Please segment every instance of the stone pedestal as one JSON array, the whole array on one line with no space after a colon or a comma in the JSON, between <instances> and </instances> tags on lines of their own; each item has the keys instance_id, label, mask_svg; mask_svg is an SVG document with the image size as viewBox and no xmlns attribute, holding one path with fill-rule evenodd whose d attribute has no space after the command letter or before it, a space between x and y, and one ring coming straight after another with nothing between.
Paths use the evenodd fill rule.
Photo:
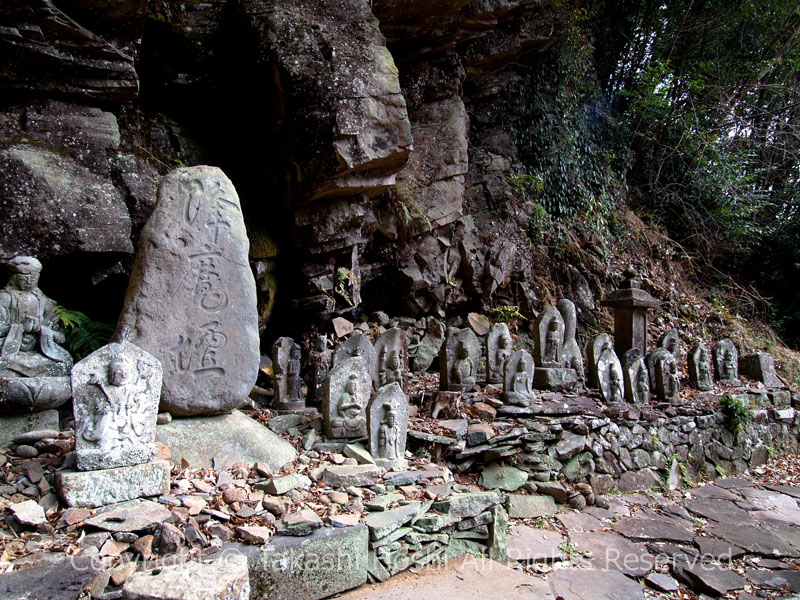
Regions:
<instances>
[{"instance_id":1,"label":"stone pedestal","mask_svg":"<svg viewBox=\"0 0 800 600\"><path fill-rule=\"evenodd\" d=\"M787 386L778 378L775 370L773 358L771 354L763 352L759 352L740 357L738 361L739 372L765 384L768 388L782 388Z\"/></svg>"},{"instance_id":2,"label":"stone pedestal","mask_svg":"<svg viewBox=\"0 0 800 600\"><path fill-rule=\"evenodd\" d=\"M118 503L143 497L167 494L170 488L170 463L164 459L130 466L90 471L63 471L56 474L56 486L60 497L68 507L96 507Z\"/></svg>"},{"instance_id":3,"label":"stone pedestal","mask_svg":"<svg viewBox=\"0 0 800 600\"><path fill-rule=\"evenodd\" d=\"M536 367L534 371L534 387L541 390L565 392L566 391L572 391L578 386L578 377L575 369Z\"/></svg>"},{"instance_id":4,"label":"stone pedestal","mask_svg":"<svg viewBox=\"0 0 800 600\"><path fill-rule=\"evenodd\" d=\"M643 353L647 352L647 310L659 306L660 302L645 291L641 289L641 283L633 269L629 267L625 273L625 279L617 290L600 302L601 306L607 306L614 309L615 326L614 347L617 356L622 359L627 351L633 348L637 348Z\"/></svg>"}]
</instances>

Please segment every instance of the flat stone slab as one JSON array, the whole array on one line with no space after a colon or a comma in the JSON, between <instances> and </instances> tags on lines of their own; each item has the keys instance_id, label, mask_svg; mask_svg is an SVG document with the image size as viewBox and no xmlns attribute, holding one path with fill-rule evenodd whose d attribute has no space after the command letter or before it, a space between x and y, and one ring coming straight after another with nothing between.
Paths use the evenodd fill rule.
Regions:
<instances>
[{"instance_id":1,"label":"flat stone slab","mask_svg":"<svg viewBox=\"0 0 800 600\"><path fill-rule=\"evenodd\" d=\"M679 587L678 583L670 576L660 573L653 573L644 578L647 585L655 590L668 593L677 591Z\"/></svg>"},{"instance_id":2,"label":"flat stone slab","mask_svg":"<svg viewBox=\"0 0 800 600\"><path fill-rule=\"evenodd\" d=\"M735 501L741 500L741 496L734 493L725 488L712 484L691 489L690 493L693 498L709 498Z\"/></svg>"},{"instance_id":3,"label":"flat stone slab","mask_svg":"<svg viewBox=\"0 0 800 600\"><path fill-rule=\"evenodd\" d=\"M268 598L272 600L314 600L327 597L362 585L367 581L368 530L363 524L351 527L322 528L303 538L275 537L250 558L250 578L254 598Z\"/></svg>"},{"instance_id":4,"label":"flat stone slab","mask_svg":"<svg viewBox=\"0 0 800 600\"><path fill-rule=\"evenodd\" d=\"M172 515L167 508L159 503L145 500L146 501L133 501L120 504L105 512L85 520L85 525L112 532L131 532L140 531L157 525L170 519Z\"/></svg>"},{"instance_id":5,"label":"flat stone slab","mask_svg":"<svg viewBox=\"0 0 800 600\"><path fill-rule=\"evenodd\" d=\"M754 524L753 520L747 512L729 500L706 498L693 498L685 501L683 506L690 512L704 518L720 523L737 523Z\"/></svg>"},{"instance_id":6,"label":"flat stone slab","mask_svg":"<svg viewBox=\"0 0 800 600\"><path fill-rule=\"evenodd\" d=\"M480 598L506 598L538 600L556 600L546 582L496 562L468 555L444 564L436 564L416 572L407 571L381 584L365 586L338 597L342 600L440 600L462 600Z\"/></svg>"},{"instance_id":7,"label":"flat stone slab","mask_svg":"<svg viewBox=\"0 0 800 600\"><path fill-rule=\"evenodd\" d=\"M734 572L724 567L709 563L703 563L699 561L686 562L676 561L672 567L673 573L676 578L693 589L702 593L707 593L717 596L724 595L731 591L741 589L747 584L746 580Z\"/></svg>"},{"instance_id":8,"label":"flat stone slab","mask_svg":"<svg viewBox=\"0 0 800 600\"><path fill-rule=\"evenodd\" d=\"M734 523L719 523L708 527L707 531L713 535L725 540L734 545L742 548L751 553L770 558L791 557L800 557L800 552L776 531L765 527Z\"/></svg>"},{"instance_id":9,"label":"flat stone slab","mask_svg":"<svg viewBox=\"0 0 800 600\"><path fill-rule=\"evenodd\" d=\"M13 441L18 436L26 432L37 430L59 430L59 420L58 411L54 409L50 409L26 415L3 415L0 421L0 447L4 447Z\"/></svg>"},{"instance_id":10,"label":"flat stone slab","mask_svg":"<svg viewBox=\"0 0 800 600\"><path fill-rule=\"evenodd\" d=\"M164 566L154 570L135 573L124 585L123 592L126 600L173 600L177 598L183 599L224 600L249 600L250 594L248 563L247 557L242 555L234 555L205 562L188 562L181 564Z\"/></svg>"},{"instance_id":11,"label":"flat stone slab","mask_svg":"<svg viewBox=\"0 0 800 600\"><path fill-rule=\"evenodd\" d=\"M692 543L694 537L694 533L670 521L653 519L624 518L614 524L613 529L616 532L621 534L630 539L638 541L663 541L681 543Z\"/></svg>"},{"instance_id":12,"label":"flat stone slab","mask_svg":"<svg viewBox=\"0 0 800 600\"><path fill-rule=\"evenodd\" d=\"M14 504L9 507L10 512L23 526L34 527L43 524L47 522L44 509L34 500L28 500Z\"/></svg>"},{"instance_id":13,"label":"flat stone slab","mask_svg":"<svg viewBox=\"0 0 800 600\"><path fill-rule=\"evenodd\" d=\"M655 567L655 560L642 544L637 544L620 535L609 532L570 532L570 539L573 544L581 553L585 553L584 559L591 567L595 569L620 571L631 577L640 577L645 575Z\"/></svg>"},{"instance_id":14,"label":"flat stone slab","mask_svg":"<svg viewBox=\"0 0 800 600\"><path fill-rule=\"evenodd\" d=\"M365 464L363 465L350 465L328 466L323 473L323 480L325 484L332 487L369 486L377 484L384 469L375 465Z\"/></svg>"},{"instance_id":15,"label":"flat stone slab","mask_svg":"<svg viewBox=\"0 0 800 600\"><path fill-rule=\"evenodd\" d=\"M736 489L738 490L749 487L754 487L755 485L752 481L739 477L727 477L718 479L714 483L714 485L726 489Z\"/></svg>"},{"instance_id":16,"label":"flat stone slab","mask_svg":"<svg viewBox=\"0 0 800 600\"><path fill-rule=\"evenodd\" d=\"M419 513L421 505L418 501L390 510L372 513L367 516L364 521L369 529L371 540L378 540L390 534L404 525Z\"/></svg>"},{"instance_id":17,"label":"flat stone slab","mask_svg":"<svg viewBox=\"0 0 800 600\"><path fill-rule=\"evenodd\" d=\"M116 468L91 471L61 471L56 474L56 487L59 495L66 505L72 507L96 507L118 503L139 498L167 494L170 488L170 479L171 467L169 461L158 460L152 462Z\"/></svg>"},{"instance_id":18,"label":"flat stone slab","mask_svg":"<svg viewBox=\"0 0 800 600\"><path fill-rule=\"evenodd\" d=\"M528 473L514 467L508 466L502 466L496 463L494 463L482 470L480 477L480 485L490 489L497 489L512 492L516 490L526 483L528 477Z\"/></svg>"},{"instance_id":19,"label":"flat stone slab","mask_svg":"<svg viewBox=\"0 0 800 600\"><path fill-rule=\"evenodd\" d=\"M553 570L547 580L550 584L555 595L570 600L645 600L644 588L640 584L626 576L621 571L569 568Z\"/></svg>"},{"instance_id":20,"label":"flat stone slab","mask_svg":"<svg viewBox=\"0 0 800 600\"><path fill-rule=\"evenodd\" d=\"M767 489L788 495L796 499L796 500L800 500L800 487L793 486L787 485L771 485L766 487Z\"/></svg>"},{"instance_id":21,"label":"flat stone slab","mask_svg":"<svg viewBox=\"0 0 800 600\"><path fill-rule=\"evenodd\" d=\"M723 561L732 560L739 558L747 553L745 550L726 541L710 537L699 536L695 538L695 544L698 548L701 555Z\"/></svg>"},{"instance_id":22,"label":"flat stone slab","mask_svg":"<svg viewBox=\"0 0 800 600\"><path fill-rule=\"evenodd\" d=\"M787 589L792 592L796 593L800 592L800 571L790 570L781 570L777 571L769 570L748 569L746 573L746 577L754 586L762 589L773 590Z\"/></svg>"},{"instance_id":23,"label":"flat stone slab","mask_svg":"<svg viewBox=\"0 0 800 600\"><path fill-rule=\"evenodd\" d=\"M87 586L91 584L104 565L94 557L71 556L57 560L47 561L32 567L0 575L0 598L7 600L33 600L37 599L58 600L74 600L80 596Z\"/></svg>"},{"instance_id":24,"label":"flat stone slab","mask_svg":"<svg viewBox=\"0 0 800 600\"><path fill-rule=\"evenodd\" d=\"M534 518L542 516L550 516L554 514L557 508L554 499L550 496L509 494L508 499L508 513L510 518Z\"/></svg>"},{"instance_id":25,"label":"flat stone slab","mask_svg":"<svg viewBox=\"0 0 800 600\"><path fill-rule=\"evenodd\" d=\"M534 528L522 525L516 525L511 527L507 540L507 555L509 560L520 562L557 562L564 559L564 554L562 550L562 545L566 541L558 532Z\"/></svg>"},{"instance_id":26,"label":"flat stone slab","mask_svg":"<svg viewBox=\"0 0 800 600\"><path fill-rule=\"evenodd\" d=\"M171 423L157 426L156 439L170 449L172 463L180 465L182 459L186 459L193 468L231 465L237 462L266 463L273 471L277 471L297 457L293 446L253 419L238 410L226 415L173 419Z\"/></svg>"},{"instance_id":27,"label":"flat stone slab","mask_svg":"<svg viewBox=\"0 0 800 600\"><path fill-rule=\"evenodd\" d=\"M556 518L563 526L572 531L583 532L592 531L606 526L601 520L589 514L582 512L576 512L574 513L568 513L557 515Z\"/></svg>"}]
</instances>

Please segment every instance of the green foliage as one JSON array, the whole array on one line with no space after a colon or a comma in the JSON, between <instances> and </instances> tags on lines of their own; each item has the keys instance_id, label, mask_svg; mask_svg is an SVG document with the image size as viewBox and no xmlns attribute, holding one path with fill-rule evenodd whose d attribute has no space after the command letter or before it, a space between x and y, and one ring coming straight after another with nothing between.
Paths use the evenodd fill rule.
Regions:
<instances>
[{"instance_id":1,"label":"green foliage","mask_svg":"<svg viewBox=\"0 0 800 600\"><path fill-rule=\"evenodd\" d=\"M726 425L732 432L736 434L740 432L746 424L750 423L752 419L751 411L744 401L731 395L725 395L720 402L721 409L726 418Z\"/></svg>"},{"instance_id":2,"label":"green foliage","mask_svg":"<svg viewBox=\"0 0 800 600\"><path fill-rule=\"evenodd\" d=\"M58 315L65 332L65 346L77 361L83 358L109 342L114 331L114 327L108 324L91 320L87 315L79 311L71 310L55 304Z\"/></svg>"},{"instance_id":3,"label":"green foliage","mask_svg":"<svg viewBox=\"0 0 800 600\"><path fill-rule=\"evenodd\" d=\"M351 297L348 291L348 286L358 286L360 283L360 278L350 269L343 267L339 267L336 272L336 282L335 293L342 297L351 307L353 305Z\"/></svg>"},{"instance_id":4,"label":"green foliage","mask_svg":"<svg viewBox=\"0 0 800 600\"><path fill-rule=\"evenodd\" d=\"M510 305L506 306L501 306L495 307L490 310L493 320L504 322L508 324L512 324L519 320L523 320L527 318L520 312L520 307L516 305Z\"/></svg>"}]
</instances>

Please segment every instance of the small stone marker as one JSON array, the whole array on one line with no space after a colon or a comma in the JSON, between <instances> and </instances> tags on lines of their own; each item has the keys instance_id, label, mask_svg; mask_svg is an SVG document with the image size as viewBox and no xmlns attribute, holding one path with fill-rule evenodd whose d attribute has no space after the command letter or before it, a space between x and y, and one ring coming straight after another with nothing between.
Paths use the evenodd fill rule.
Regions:
<instances>
[{"instance_id":1,"label":"small stone marker","mask_svg":"<svg viewBox=\"0 0 800 600\"><path fill-rule=\"evenodd\" d=\"M576 339L577 329L577 317L575 305L570 299L560 299L556 306L560 313L564 322L564 336L562 352L562 361L565 368L576 370L579 382L583 382L585 378L583 359L581 351Z\"/></svg>"},{"instance_id":2,"label":"small stone marker","mask_svg":"<svg viewBox=\"0 0 800 600\"><path fill-rule=\"evenodd\" d=\"M300 362L301 354L301 347L289 337L280 337L272 346L272 358L276 389L273 405L276 410L283 411L301 410L305 408L305 400L302 389L302 381L300 376L301 366Z\"/></svg>"},{"instance_id":3,"label":"small stone marker","mask_svg":"<svg viewBox=\"0 0 800 600\"><path fill-rule=\"evenodd\" d=\"M405 332L399 328L392 328L385 332L377 339L374 347L377 357L378 382L381 387L397 382L405 393L407 391L408 379L408 341Z\"/></svg>"},{"instance_id":4,"label":"small stone marker","mask_svg":"<svg viewBox=\"0 0 800 600\"><path fill-rule=\"evenodd\" d=\"M405 469L407 464L405 456L409 406L408 401L399 383L395 382L380 388L370 402L367 409L367 415L369 434L370 452L376 464L387 469Z\"/></svg>"},{"instance_id":5,"label":"small stone marker","mask_svg":"<svg viewBox=\"0 0 800 600\"><path fill-rule=\"evenodd\" d=\"M714 345L713 352L713 359L716 379L721 382L733 385L739 385L738 372L738 352L735 346L731 340L726 338L719 341Z\"/></svg>"},{"instance_id":6,"label":"small stone marker","mask_svg":"<svg viewBox=\"0 0 800 600\"><path fill-rule=\"evenodd\" d=\"M477 383L477 366L480 353L480 346L478 338L471 329L464 328L449 336L442 346L440 356L440 389L444 391L466 391Z\"/></svg>"},{"instance_id":7,"label":"small stone marker","mask_svg":"<svg viewBox=\"0 0 800 600\"><path fill-rule=\"evenodd\" d=\"M625 364L623 368L623 372L625 389L625 398L628 403L639 405L647 405L650 401L650 395L649 378L642 352L637 348L628 351L625 355Z\"/></svg>"},{"instance_id":8,"label":"small stone marker","mask_svg":"<svg viewBox=\"0 0 800 600\"><path fill-rule=\"evenodd\" d=\"M680 387L677 363L674 354L665 348L657 348L652 354L652 359L655 376L655 393L658 399L663 402L677 403L680 399Z\"/></svg>"},{"instance_id":9,"label":"small stone marker","mask_svg":"<svg viewBox=\"0 0 800 600\"><path fill-rule=\"evenodd\" d=\"M532 389L534 373L534 364L533 357L525 350L517 350L508 360L505 366L504 389L504 396L507 402L521 406L528 406L534 401L534 394Z\"/></svg>"},{"instance_id":10,"label":"small stone marker","mask_svg":"<svg viewBox=\"0 0 800 600\"><path fill-rule=\"evenodd\" d=\"M562 368L562 354L565 326L561 313L553 305L542 311L533 326L533 332L535 343L535 360L537 365L546 368Z\"/></svg>"},{"instance_id":11,"label":"small stone marker","mask_svg":"<svg viewBox=\"0 0 800 600\"><path fill-rule=\"evenodd\" d=\"M162 378L161 364L151 354L128 342L107 344L76 364L72 371L73 406L76 428L76 445L77 467L82 471L113 468L140 464L152 460L156 453L155 429Z\"/></svg>"},{"instance_id":12,"label":"small stone marker","mask_svg":"<svg viewBox=\"0 0 800 600\"><path fill-rule=\"evenodd\" d=\"M359 438L367 435L367 428L366 407L371 395L372 385L372 379L369 375L364 362L360 357L347 358L336 364L331 371L324 390L322 411L326 437L337 439Z\"/></svg>"},{"instance_id":13,"label":"small stone marker","mask_svg":"<svg viewBox=\"0 0 800 600\"><path fill-rule=\"evenodd\" d=\"M690 351L687 359L690 383L695 388L702 391L709 391L713 390L713 382L711 361L711 357L705 345L698 342Z\"/></svg>"},{"instance_id":14,"label":"small stone marker","mask_svg":"<svg viewBox=\"0 0 800 600\"><path fill-rule=\"evenodd\" d=\"M676 361L680 362L680 338L676 329L673 328L666 331L659 337L658 346L667 350L672 354Z\"/></svg>"},{"instance_id":15,"label":"small stone marker","mask_svg":"<svg viewBox=\"0 0 800 600\"><path fill-rule=\"evenodd\" d=\"M307 379L308 387L308 399L316 403L321 402L324 391L324 384L329 372L331 364L331 353L327 348L327 335L323 334L317 334L314 343L314 347L309 354L308 363L308 375Z\"/></svg>"},{"instance_id":16,"label":"small stone marker","mask_svg":"<svg viewBox=\"0 0 800 600\"><path fill-rule=\"evenodd\" d=\"M596 366L600 390L604 400L609 403L618 403L624 401L624 378L620 362L616 355L610 346L605 346L601 352L597 360Z\"/></svg>"},{"instance_id":17,"label":"small stone marker","mask_svg":"<svg viewBox=\"0 0 800 600\"><path fill-rule=\"evenodd\" d=\"M333 355L333 366L335 367L343 361L351 358L355 358L361 361L370 377L372 387L377 388L378 376L378 358L374 348L367 337L359 333L355 333L344 342L337 347Z\"/></svg>"},{"instance_id":18,"label":"small stone marker","mask_svg":"<svg viewBox=\"0 0 800 600\"><path fill-rule=\"evenodd\" d=\"M503 323L497 323L492 327L487 336L486 343L487 369L487 382L492 384L503 383L505 365L513 350L511 335L507 324Z\"/></svg>"},{"instance_id":19,"label":"small stone marker","mask_svg":"<svg viewBox=\"0 0 800 600\"><path fill-rule=\"evenodd\" d=\"M603 349L606 347L612 348L614 344L610 335L606 333L601 333L592 340L587 343L586 349L587 361L589 373L589 386L595 389L599 389L599 384L597 368L597 362Z\"/></svg>"},{"instance_id":20,"label":"small stone marker","mask_svg":"<svg viewBox=\"0 0 800 600\"><path fill-rule=\"evenodd\" d=\"M173 170L161 181L155 210L142 231L139 247L114 341L128 341L141 347L160 360L164 370L161 409L177 416L226 413L236 408L245 401L255 382L260 362L255 280L248 262L249 243L237 194L230 181L217 167L200 166Z\"/></svg>"}]
</instances>

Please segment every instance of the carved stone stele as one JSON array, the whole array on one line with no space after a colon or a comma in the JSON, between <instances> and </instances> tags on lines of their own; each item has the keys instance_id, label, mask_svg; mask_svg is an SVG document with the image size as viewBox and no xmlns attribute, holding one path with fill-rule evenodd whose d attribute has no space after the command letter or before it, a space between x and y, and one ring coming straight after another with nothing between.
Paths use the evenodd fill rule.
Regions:
<instances>
[{"instance_id":1,"label":"carved stone stele","mask_svg":"<svg viewBox=\"0 0 800 600\"><path fill-rule=\"evenodd\" d=\"M625 355L625 363L623 367L623 372L625 388L625 398L628 403L639 405L646 405L650 403L650 390L648 373L642 353L637 347L628 351Z\"/></svg>"},{"instance_id":2,"label":"carved stone stele","mask_svg":"<svg viewBox=\"0 0 800 600\"><path fill-rule=\"evenodd\" d=\"M469 327L458 331L448 337L442 347L440 354L440 389L444 391L465 391L473 387L477 381L477 370L480 353L480 343L475 333Z\"/></svg>"},{"instance_id":3,"label":"carved stone stele","mask_svg":"<svg viewBox=\"0 0 800 600\"><path fill-rule=\"evenodd\" d=\"M711 356L705 345L701 344L696 344L689 352L687 360L690 384L695 388L702 391L710 391L714 388L712 371Z\"/></svg>"},{"instance_id":4,"label":"carved stone stele","mask_svg":"<svg viewBox=\"0 0 800 600\"><path fill-rule=\"evenodd\" d=\"M730 339L725 338L719 341L714 345L713 352L713 357L715 376L718 381L734 385L739 385L738 372L738 351L736 347Z\"/></svg>"},{"instance_id":5,"label":"carved stone stele","mask_svg":"<svg viewBox=\"0 0 800 600\"><path fill-rule=\"evenodd\" d=\"M507 324L503 323L497 323L492 327L487 336L486 341L487 371L487 382L492 384L503 383L505 364L513 351L511 335Z\"/></svg>"},{"instance_id":6,"label":"carved stone stele","mask_svg":"<svg viewBox=\"0 0 800 600\"><path fill-rule=\"evenodd\" d=\"M613 341L610 335L606 333L602 333L597 336L588 342L586 348L587 362L589 374L589 386L595 389L599 389L600 385L598 378L597 361L604 348L613 348Z\"/></svg>"},{"instance_id":7,"label":"carved stone stele","mask_svg":"<svg viewBox=\"0 0 800 600\"><path fill-rule=\"evenodd\" d=\"M529 406L534 400L533 386L534 372L534 361L532 356L525 350L518 350L509 358L505 365L504 382L504 396L507 402L517 405L524 406Z\"/></svg>"},{"instance_id":8,"label":"carved stone stele","mask_svg":"<svg viewBox=\"0 0 800 600\"><path fill-rule=\"evenodd\" d=\"M162 380L162 367L158 360L147 352L130 343L124 342L105 345L77 363L73 368L72 379L77 466L81 470L99 470L133 465L148 462L156 455L155 431Z\"/></svg>"},{"instance_id":9,"label":"carved stone stele","mask_svg":"<svg viewBox=\"0 0 800 600\"><path fill-rule=\"evenodd\" d=\"M603 398L607 403L618 403L624 401L624 378L620 362L614 351L611 347L604 347L597 360L596 365L600 391Z\"/></svg>"},{"instance_id":10,"label":"carved stone stele","mask_svg":"<svg viewBox=\"0 0 800 600\"><path fill-rule=\"evenodd\" d=\"M561 313L553 305L542 311L533 326L533 332L535 344L535 360L538 367L551 368L559 368L563 367L562 354L565 326Z\"/></svg>"},{"instance_id":11,"label":"carved stone stele","mask_svg":"<svg viewBox=\"0 0 800 600\"><path fill-rule=\"evenodd\" d=\"M582 354L576 338L577 330L577 317L575 305L570 299L560 299L556 306L562 316L564 323L564 336L562 352L562 361L565 368L576 370L579 382L583 383L585 379L585 374Z\"/></svg>"},{"instance_id":12,"label":"carved stone stele","mask_svg":"<svg viewBox=\"0 0 800 600\"><path fill-rule=\"evenodd\" d=\"M404 394L407 390L408 380L408 342L406 333L400 328L395 327L388 330L379 336L375 343L374 347L377 358L378 382L380 387L396 382L400 384Z\"/></svg>"},{"instance_id":13,"label":"carved stone stele","mask_svg":"<svg viewBox=\"0 0 800 600\"><path fill-rule=\"evenodd\" d=\"M249 243L238 197L232 183L217 167L199 166L174 170L163 179L158 189L156 208L141 233L139 247L114 340L134 343L159 359L164 369L161 409L178 416L207 415L229 412L243 404L255 384L260 362L256 284L248 261Z\"/></svg>"},{"instance_id":14,"label":"carved stone stele","mask_svg":"<svg viewBox=\"0 0 800 600\"><path fill-rule=\"evenodd\" d=\"M363 360L358 357L342 359L331 370L324 390L322 408L323 421L326 437L333 439L347 439L363 437L367 435L367 429L366 408L372 392L372 380L367 371Z\"/></svg>"},{"instance_id":15,"label":"carved stone stele","mask_svg":"<svg viewBox=\"0 0 800 600\"><path fill-rule=\"evenodd\" d=\"M367 416L369 435L369 450L377 465L388 469L402 469L406 467L405 454L409 407L408 400L397 382L393 382L380 388L370 401L367 410Z\"/></svg>"},{"instance_id":16,"label":"carved stone stele","mask_svg":"<svg viewBox=\"0 0 800 600\"><path fill-rule=\"evenodd\" d=\"M373 388L377 389L378 385L378 358L375 349L367 337L359 333L355 333L336 348L333 355L333 365L334 367L344 360L351 358L357 358L363 362L372 382Z\"/></svg>"},{"instance_id":17,"label":"carved stone stele","mask_svg":"<svg viewBox=\"0 0 800 600\"><path fill-rule=\"evenodd\" d=\"M651 358L655 375L655 393L659 401L672 403L674 404L680 401L680 387L677 362L674 355L670 351L665 348L658 348L651 353Z\"/></svg>"},{"instance_id":18,"label":"carved stone stele","mask_svg":"<svg viewBox=\"0 0 800 600\"><path fill-rule=\"evenodd\" d=\"M681 356L681 350L680 337L676 329L672 328L664 332L660 337L658 342L658 346L667 349L674 357L679 364Z\"/></svg>"}]
</instances>

